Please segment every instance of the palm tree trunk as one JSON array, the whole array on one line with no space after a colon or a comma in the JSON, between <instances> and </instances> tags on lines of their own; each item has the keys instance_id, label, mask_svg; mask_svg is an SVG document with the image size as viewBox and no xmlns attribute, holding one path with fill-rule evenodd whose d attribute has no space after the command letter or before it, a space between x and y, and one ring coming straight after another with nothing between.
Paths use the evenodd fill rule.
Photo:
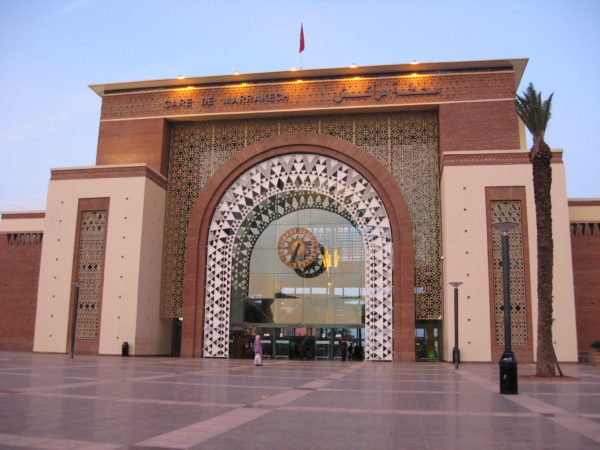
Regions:
<instances>
[{"instance_id":1,"label":"palm tree trunk","mask_svg":"<svg viewBox=\"0 0 600 450\"><path fill-rule=\"evenodd\" d=\"M553 320L553 250L551 200L552 171L550 163L552 154L547 144L542 140L539 144L539 148L532 158L534 192L536 211L537 241L538 257L538 285L537 289L538 299L538 324L536 361L536 377L548 377L555 376L555 358L553 348L552 326Z\"/></svg>"}]
</instances>

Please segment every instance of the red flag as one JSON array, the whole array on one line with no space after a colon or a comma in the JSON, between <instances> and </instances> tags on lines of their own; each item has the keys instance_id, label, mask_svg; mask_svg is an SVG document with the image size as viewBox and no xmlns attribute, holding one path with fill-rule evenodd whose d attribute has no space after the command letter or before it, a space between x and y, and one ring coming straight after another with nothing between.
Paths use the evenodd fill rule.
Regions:
<instances>
[{"instance_id":1,"label":"red flag","mask_svg":"<svg viewBox=\"0 0 600 450\"><path fill-rule=\"evenodd\" d=\"M303 24L301 24L300 37L299 53L301 53L303 52L305 48L304 35L303 28Z\"/></svg>"}]
</instances>

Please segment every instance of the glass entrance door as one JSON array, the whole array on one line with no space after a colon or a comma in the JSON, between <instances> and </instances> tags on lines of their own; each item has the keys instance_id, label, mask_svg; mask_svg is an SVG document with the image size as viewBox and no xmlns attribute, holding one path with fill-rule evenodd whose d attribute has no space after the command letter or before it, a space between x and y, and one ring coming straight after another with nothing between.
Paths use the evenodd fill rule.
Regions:
<instances>
[{"instance_id":1,"label":"glass entrance door","mask_svg":"<svg viewBox=\"0 0 600 450\"><path fill-rule=\"evenodd\" d=\"M349 360L360 361L364 360L364 328L316 328L316 355L315 359L322 360L338 360L345 361Z\"/></svg>"},{"instance_id":2,"label":"glass entrance door","mask_svg":"<svg viewBox=\"0 0 600 450\"><path fill-rule=\"evenodd\" d=\"M230 334L230 357L235 358L254 358L252 347L256 334L260 335L264 359L271 359L333 361L362 361L364 357L364 328L272 328L259 327L242 330L233 330Z\"/></svg>"},{"instance_id":3,"label":"glass entrance door","mask_svg":"<svg viewBox=\"0 0 600 450\"><path fill-rule=\"evenodd\" d=\"M440 322L431 320L433 321L417 321L415 332L415 351L417 361L426 362L430 362L439 361L440 353Z\"/></svg>"}]
</instances>

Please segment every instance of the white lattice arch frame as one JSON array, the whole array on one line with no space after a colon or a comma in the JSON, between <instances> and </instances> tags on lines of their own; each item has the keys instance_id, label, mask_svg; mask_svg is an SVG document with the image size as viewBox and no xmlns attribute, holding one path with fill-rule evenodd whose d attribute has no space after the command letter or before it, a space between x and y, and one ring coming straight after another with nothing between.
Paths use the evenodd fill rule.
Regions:
<instances>
[{"instance_id":1,"label":"white lattice arch frame","mask_svg":"<svg viewBox=\"0 0 600 450\"><path fill-rule=\"evenodd\" d=\"M281 155L262 161L244 172L224 193L213 213L208 236L205 296L203 353L204 357L228 357L228 350L233 248L235 237L240 226L256 205L278 193L303 190L316 192L327 195L345 206L360 229L365 250L365 355L368 360L392 360L393 348L392 265L393 257L392 235L387 211L383 202L370 182L357 171L346 164L332 157L311 153L294 153Z\"/></svg>"}]
</instances>

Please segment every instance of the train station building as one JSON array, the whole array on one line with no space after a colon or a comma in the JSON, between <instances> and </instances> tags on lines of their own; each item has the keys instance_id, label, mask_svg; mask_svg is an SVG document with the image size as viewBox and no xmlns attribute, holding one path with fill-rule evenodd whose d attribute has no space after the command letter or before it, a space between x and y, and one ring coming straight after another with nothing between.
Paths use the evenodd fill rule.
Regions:
<instances>
[{"instance_id":1,"label":"train station building","mask_svg":"<svg viewBox=\"0 0 600 450\"><path fill-rule=\"evenodd\" d=\"M360 357L370 361L451 361L456 317L462 361L497 361L504 347L501 238L492 225L506 221L518 224L510 234L512 343L519 362L534 361L537 319L535 206L525 130L516 113L514 99L527 62L526 58L303 70L91 85L102 99L96 166L51 169L45 212L3 212L0 224L0 256L3 268L0 295L0 349L58 353L70 352L72 337L76 354L121 354L125 342L131 355L174 355L211 358L242 358L250 356L252 336L259 334L268 357L287 359L338 359L343 341L360 350ZM562 150L553 150L554 326L555 350L560 361L578 361L578 352L588 351L599 324L600 199L568 199ZM451 282L460 282L457 313Z\"/></svg>"}]
</instances>

